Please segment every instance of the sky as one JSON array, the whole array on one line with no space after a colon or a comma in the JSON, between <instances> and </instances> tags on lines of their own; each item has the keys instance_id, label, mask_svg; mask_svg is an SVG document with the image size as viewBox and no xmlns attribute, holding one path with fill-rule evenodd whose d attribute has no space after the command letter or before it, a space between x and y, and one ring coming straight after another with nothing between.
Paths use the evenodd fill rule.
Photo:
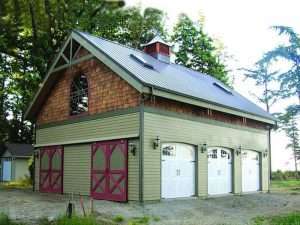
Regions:
<instances>
[{"instance_id":1,"label":"sky","mask_svg":"<svg viewBox=\"0 0 300 225\"><path fill-rule=\"evenodd\" d=\"M291 26L300 34L300 1L294 0L192 0L126 0L126 6L139 6L143 8L150 7L155 7L160 9L167 13L167 18L166 22L167 26L170 30L176 22L177 18L180 13L185 13L195 21L199 19L201 15L205 17L204 30L212 37L219 40L224 44L226 53L233 57L228 62L228 67L232 70L230 74L234 79L233 87L240 93L254 102L259 104L251 93L261 91L251 80L244 80L244 76L237 68L251 68L256 61L266 52L284 41L283 38L279 37L270 27L274 25L280 25ZM272 132L272 170L293 170L294 166L292 158L291 151L284 149L287 144L287 139L283 133ZM271 107L271 112L281 112L288 104L297 103L296 98L278 102ZM286 65L278 65L283 67Z\"/></svg>"}]
</instances>

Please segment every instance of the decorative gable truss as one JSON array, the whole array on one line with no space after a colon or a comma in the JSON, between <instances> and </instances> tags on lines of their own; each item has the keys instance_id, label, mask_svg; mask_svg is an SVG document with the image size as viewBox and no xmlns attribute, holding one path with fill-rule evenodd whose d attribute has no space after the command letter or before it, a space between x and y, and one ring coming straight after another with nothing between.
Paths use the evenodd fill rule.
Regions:
<instances>
[{"instance_id":1,"label":"decorative gable truss","mask_svg":"<svg viewBox=\"0 0 300 225\"><path fill-rule=\"evenodd\" d=\"M80 44L70 35L63 47L57 56L50 69L48 73L49 74L54 73L67 68L75 64L88 60L93 59L94 55L89 53L85 55L80 55L79 53L82 48L83 48L81 44Z\"/></svg>"}]
</instances>

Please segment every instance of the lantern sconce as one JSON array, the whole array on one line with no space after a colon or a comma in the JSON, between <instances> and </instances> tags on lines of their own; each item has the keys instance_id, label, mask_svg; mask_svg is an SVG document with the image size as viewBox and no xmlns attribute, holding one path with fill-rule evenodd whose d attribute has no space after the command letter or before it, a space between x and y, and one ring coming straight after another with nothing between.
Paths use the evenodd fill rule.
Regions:
<instances>
[{"instance_id":1,"label":"lantern sconce","mask_svg":"<svg viewBox=\"0 0 300 225\"><path fill-rule=\"evenodd\" d=\"M161 141L159 137L160 136L157 136L153 143L153 148L156 149L160 146L160 141Z\"/></svg>"},{"instance_id":2,"label":"lantern sconce","mask_svg":"<svg viewBox=\"0 0 300 225\"><path fill-rule=\"evenodd\" d=\"M129 143L129 149L132 155L135 156L136 154L137 148L136 144L132 143Z\"/></svg>"},{"instance_id":3,"label":"lantern sconce","mask_svg":"<svg viewBox=\"0 0 300 225\"><path fill-rule=\"evenodd\" d=\"M268 155L268 150L266 149L263 154L263 156L265 159Z\"/></svg>"},{"instance_id":4,"label":"lantern sconce","mask_svg":"<svg viewBox=\"0 0 300 225\"><path fill-rule=\"evenodd\" d=\"M35 151L34 152L34 157L38 159L39 157L39 151L37 150Z\"/></svg>"},{"instance_id":5,"label":"lantern sconce","mask_svg":"<svg viewBox=\"0 0 300 225\"><path fill-rule=\"evenodd\" d=\"M201 145L201 153L203 153L207 151L207 144L205 143Z\"/></svg>"},{"instance_id":6,"label":"lantern sconce","mask_svg":"<svg viewBox=\"0 0 300 225\"><path fill-rule=\"evenodd\" d=\"M237 156L241 154L241 146L239 146L236 150L236 154Z\"/></svg>"}]
</instances>

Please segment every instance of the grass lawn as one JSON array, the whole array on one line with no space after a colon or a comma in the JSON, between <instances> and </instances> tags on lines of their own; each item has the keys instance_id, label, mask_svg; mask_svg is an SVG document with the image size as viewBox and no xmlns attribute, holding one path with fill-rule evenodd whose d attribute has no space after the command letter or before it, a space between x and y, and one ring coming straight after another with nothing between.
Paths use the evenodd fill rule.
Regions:
<instances>
[{"instance_id":1,"label":"grass lawn","mask_svg":"<svg viewBox=\"0 0 300 225\"><path fill-rule=\"evenodd\" d=\"M284 215L267 217L257 217L252 221L254 221L254 225L300 225L300 212L296 212L292 213Z\"/></svg>"},{"instance_id":2,"label":"grass lawn","mask_svg":"<svg viewBox=\"0 0 300 225\"><path fill-rule=\"evenodd\" d=\"M127 220L121 216L120 215L113 218L111 220L97 217L92 215L90 216L85 216L87 217L79 216L73 216L72 218L68 218L65 216L58 217L58 218L52 221L50 221L46 218L41 218L33 224L38 225L149 225L150 220L152 220L156 222L160 220L158 217L139 217L131 218ZM4 214L0 214L0 225L31 225L31 223L27 223L19 221L15 221L11 219L6 215Z\"/></svg>"},{"instance_id":3,"label":"grass lawn","mask_svg":"<svg viewBox=\"0 0 300 225\"><path fill-rule=\"evenodd\" d=\"M271 191L272 191L278 192L276 191L285 192L299 193L300 195L300 179L298 180L275 180L271 181ZM300 223L298 224L300 225Z\"/></svg>"}]
</instances>

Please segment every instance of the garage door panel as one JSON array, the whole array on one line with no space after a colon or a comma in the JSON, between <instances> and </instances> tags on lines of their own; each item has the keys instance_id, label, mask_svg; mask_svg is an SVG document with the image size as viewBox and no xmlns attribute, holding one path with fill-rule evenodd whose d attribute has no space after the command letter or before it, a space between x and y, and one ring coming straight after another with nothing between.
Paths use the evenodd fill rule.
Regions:
<instances>
[{"instance_id":1,"label":"garage door panel","mask_svg":"<svg viewBox=\"0 0 300 225\"><path fill-rule=\"evenodd\" d=\"M40 150L41 152L40 157L40 180L39 178L40 186L40 191L43 192L58 193L62 193L63 191L63 186L62 182L63 176L63 147L61 146L50 146L44 148Z\"/></svg>"},{"instance_id":2,"label":"garage door panel","mask_svg":"<svg viewBox=\"0 0 300 225\"><path fill-rule=\"evenodd\" d=\"M212 147L208 149L208 194L210 195L214 195L231 193L232 191L232 154L230 149L223 148L219 147Z\"/></svg>"},{"instance_id":3,"label":"garage door panel","mask_svg":"<svg viewBox=\"0 0 300 225\"><path fill-rule=\"evenodd\" d=\"M195 148L191 145L176 143L171 143L169 144L163 144L162 147L162 197L166 198L187 197L195 195Z\"/></svg>"},{"instance_id":4,"label":"garage door panel","mask_svg":"<svg viewBox=\"0 0 300 225\"><path fill-rule=\"evenodd\" d=\"M259 191L260 189L260 157L259 153L254 151L248 150L243 150L242 153L242 191L245 192L252 192Z\"/></svg>"},{"instance_id":5,"label":"garage door panel","mask_svg":"<svg viewBox=\"0 0 300 225\"><path fill-rule=\"evenodd\" d=\"M109 200L118 201L122 202L127 201L128 183L128 145L127 140L123 139L118 140L97 142L92 145L92 164L91 173L92 177L91 192L91 196L96 199L103 200Z\"/></svg>"}]
</instances>

